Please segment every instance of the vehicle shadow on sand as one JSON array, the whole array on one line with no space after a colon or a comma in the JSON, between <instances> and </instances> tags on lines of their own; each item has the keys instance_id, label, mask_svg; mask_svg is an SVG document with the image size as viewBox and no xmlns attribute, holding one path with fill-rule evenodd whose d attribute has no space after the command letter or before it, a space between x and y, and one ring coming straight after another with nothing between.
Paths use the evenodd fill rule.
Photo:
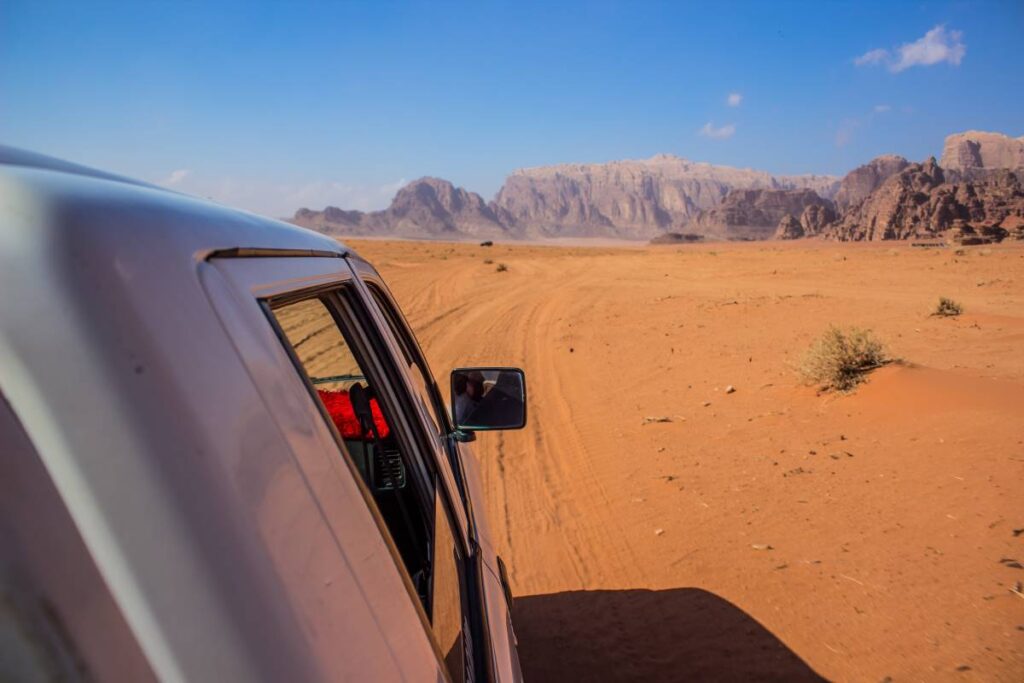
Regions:
<instances>
[{"instance_id":1,"label":"vehicle shadow on sand","mask_svg":"<svg viewBox=\"0 0 1024 683\"><path fill-rule=\"evenodd\" d=\"M825 681L767 629L738 607L708 591L692 588L664 590L577 591L521 597L515 599L514 620L525 681L532 683L547 681Z\"/></svg>"}]
</instances>

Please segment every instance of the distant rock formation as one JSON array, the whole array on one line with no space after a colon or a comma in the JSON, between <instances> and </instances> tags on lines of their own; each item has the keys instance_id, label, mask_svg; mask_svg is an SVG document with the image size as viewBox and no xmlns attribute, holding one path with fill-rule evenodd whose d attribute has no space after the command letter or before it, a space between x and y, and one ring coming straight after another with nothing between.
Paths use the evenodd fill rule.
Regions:
<instances>
[{"instance_id":1,"label":"distant rock formation","mask_svg":"<svg viewBox=\"0 0 1024 683\"><path fill-rule=\"evenodd\" d=\"M1000 133L977 131L968 131L951 135L946 138L940 164L945 169L969 174L973 171L996 169L1015 169L1024 168L1024 136L1016 138Z\"/></svg>"},{"instance_id":2,"label":"distant rock formation","mask_svg":"<svg viewBox=\"0 0 1024 683\"><path fill-rule=\"evenodd\" d=\"M840 182L838 191L835 196L835 203L841 210L864 200L891 176L907 167L911 163L906 159L897 155L882 155L848 173Z\"/></svg>"},{"instance_id":3,"label":"distant rock formation","mask_svg":"<svg viewBox=\"0 0 1024 683\"><path fill-rule=\"evenodd\" d=\"M703 212L697 217L693 224L694 231L720 239L767 239L773 237L785 215L793 217L801 227L805 234L817 234L825 217L835 218L831 202L810 189L790 190L756 190L732 190L717 207ZM808 227L794 217L807 215Z\"/></svg>"},{"instance_id":4,"label":"distant rock formation","mask_svg":"<svg viewBox=\"0 0 1024 683\"><path fill-rule=\"evenodd\" d=\"M646 160L587 164L569 164L518 170L509 176L496 197L495 204L510 215L514 224L527 234L537 236L606 236L630 238L649 238L688 225L701 211L713 208L733 189L787 189L810 188L831 196L838 187L838 180L831 176L773 176L766 172L691 162L675 156L662 154Z\"/></svg>"},{"instance_id":5,"label":"distant rock formation","mask_svg":"<svg viewBox=\"0 0 1024 683\"><path fill-rule=\"evenodd\" d=\"M774 234L775 239L787 240L798 239L805 236L805 231L799 220L792 215L787 213L780 221Z\"/></svg>"},{"instance_id":6,"label":"distant rock formation","mask_svg":"<svg viewBox=\"0 0 1024 683\"><path fill-rule=\"evenodd\" d=\"M884 240L934 237L948 230L954 230L952 238L962 240L975 235L999 240L1010 232L1001 226L1008 218L1010 225L1016 225L1015 218L1024 216L1024 190L1017 175L1005 169L996 171L977 181L948 182L944 171L933 157L922 164L913 164L891 177L859 204L852 207L836 222L825 228L826 237L842 240Z\"/></svg>"},{"instance_id":7,"label":"distant rock formation","mask_svg":"<svg viewBox=\"0 0 1024 683\"><path fill-rule=\"evenodd\" d=\"M330 206L321 211L301 209L295 213L293 223L329 234L360 235L390 235L421 238L502 237L514 236L500 210L484 201L480 195L454 186L448 181L427 177L412 182L400 189L388 209L376 212L347 211Z\"/></svg>"},{"instance_id":8,"label":"distant rock formation","mask_svg":"<svg viewBox=\"0 0 1024 683\"><path fill-rule=\"evenodd\" d=\"M947 136L941 165L933 158L919 165L895 155L880 156L848 173L841 181L829 175L773 176L767 172L692 162L665 153L648 159L588 164L567 164L518 170L508 177L493 202L438 178L422 178L402 188L386 210L366 213L329 206L322 211L299 209L292 220L297 224L335 235L370 235L444 239L475 239L573 236L656 240L660 243L678 243L672 232L718 239L790 239L819 236L843 240L903 239L932 236L947 230L963 239L999 239L1003 234L1014 237L1022 231L1016 220L1024 216L1019 180L1024 178L1024 139L993 133L970 131Z\"/></svg>"}]
</instances>

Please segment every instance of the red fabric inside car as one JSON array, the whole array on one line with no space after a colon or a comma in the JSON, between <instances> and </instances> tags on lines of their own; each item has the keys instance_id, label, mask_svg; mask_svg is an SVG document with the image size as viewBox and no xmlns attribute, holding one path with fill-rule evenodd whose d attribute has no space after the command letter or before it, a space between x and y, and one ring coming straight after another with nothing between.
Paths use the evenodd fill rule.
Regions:
<instances>
[{"instance_id":1,"label":"red fabric inside car","mask_svg":"<svg viewBox=\"0 0 1024 683\"><path fill-rule=\"evenodd\" d=\"M327 411L343 438L348 439L354 439L373 440L373 433L368 430L364 433L355 414L348 391L318 390L317 392ZM371 397L370 402L371 411L378 433L382 439L388 436L390 431L376 399Z\"/></svg>"}]
</instances>

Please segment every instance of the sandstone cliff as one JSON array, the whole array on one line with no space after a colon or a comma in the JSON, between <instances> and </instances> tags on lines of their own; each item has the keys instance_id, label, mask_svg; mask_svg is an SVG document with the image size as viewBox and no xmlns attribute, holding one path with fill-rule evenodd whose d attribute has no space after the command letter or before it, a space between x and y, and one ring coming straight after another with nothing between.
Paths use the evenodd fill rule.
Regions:
<instances>
[{"instance_id":1,"label":"sandstone cliff","mask_svg":"<svg viewBox=\"0 0 1024 683\"><path fill-rule=\"evenodd\" d=\"M940 164L944 169L962 172L991 169L1015 169L1024 168L1024 137L1014 138L1004 134L978 131L969 131L951 135L946 138Z\"/></svg>"},{"instance_id":2,"label":"sandstone cliff","mask_svg":"<svg viewBox=\"0 0 1024 683\"><path fill-rule=\"evenodd\" d=\"M690 224L701 211L713 208L733 189L792 189L811 188L831 197L838 187L837 179L830 176L773 176L765 172L692 162L670 155L658 155L647 160L610 162L601 164L569 164L518 170L509 177L495 199L496 207L507 212L520 231L537 236L609 236L631 238L650 238Z\"/></svg>"},{"instance_id":3,"label":"sandstone cliff","mask_svg":"<svg viewBox=\"0 0 1024 683\"><path fill-rule=\"evenodd\" d=\"M911 163L906 159L897 155L882 155L848 173L840 182L839 187L834 200L839 208L844 209L865 199L887 179L907 167Z\"/></svg>"},{"instance_id":4,"label":"sandstone cliff","mask_svg":"<svg viewBox=\"0 0 1024 683\"><path fill-rule=\"evenodd\" d=\"M703 212L692 222L691 230L711 237L722 239L767 239L772 237L784 217L789 216L802 225L795 217L800 216L807 221L807 226L800 225L805 234L817 234L824 223L834 219L835 215L831 202L810 189L790 190L777 190L755 189L751 190L731 190L717 207Z\"/></svg>"}]
</instances>

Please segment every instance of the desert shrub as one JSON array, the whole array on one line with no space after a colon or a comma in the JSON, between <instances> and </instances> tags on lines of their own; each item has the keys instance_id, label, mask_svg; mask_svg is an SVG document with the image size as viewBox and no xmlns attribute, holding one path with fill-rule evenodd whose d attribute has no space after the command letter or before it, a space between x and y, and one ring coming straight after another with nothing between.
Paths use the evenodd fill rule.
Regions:
<instances>
[{"instance_id":1,"label":"desert shrub","mask_svg":"<svg viewBox=\"0 0 1024 683\"><path fill-rule=\"evenodd\" d=\"M505 272L509 269L508 268L505 263L499 263L496 268L496 272Z\"/></svg>"},{"instance_id":2,"label":"desert shrub","mask_svg":"<svg viewBox=\"0 0 1024 683\"><path fill-rule=\"evenodd\" d=\"M833 325L810 347L803 357L799 370L807 381L816 384L823 390L849 391L861 382L864 374L889 362L884 348L871 331L854 327L843 329Z\"/></svg>"},{"instance_id":3,"label":"desert shrub","mask_svg":"<svg viewBox=\"0 0 1024 683\"><path fill-rule=\"evenodd\" d=\"M933 316L948 317L952 317L960 315L963 311L962 305L953 300L946 297L940 297L938 304L932 314Z\"/></svg>"}]
</instances>

